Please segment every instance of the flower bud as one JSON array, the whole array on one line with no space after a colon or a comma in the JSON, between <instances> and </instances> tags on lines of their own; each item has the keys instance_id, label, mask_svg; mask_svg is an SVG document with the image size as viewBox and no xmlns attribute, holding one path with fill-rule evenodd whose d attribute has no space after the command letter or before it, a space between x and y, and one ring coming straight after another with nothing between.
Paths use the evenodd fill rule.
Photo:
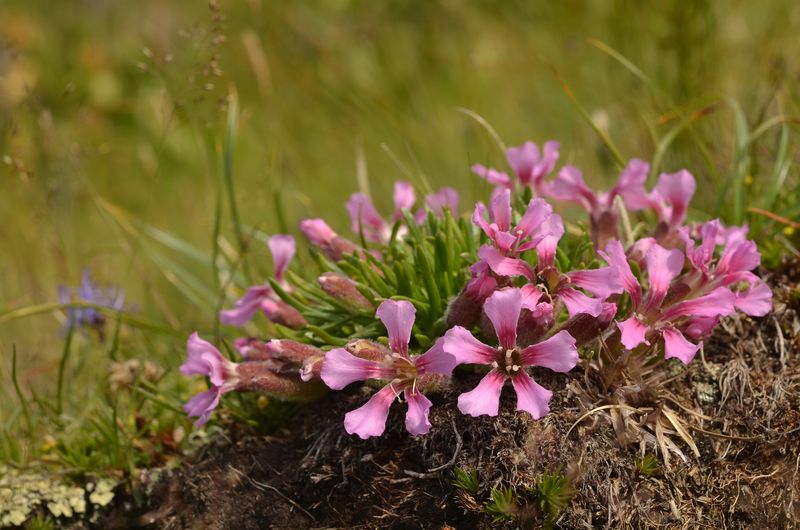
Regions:
<instances>
[{"instance_id":1,"label":"flower bud","mask_svg":"<svg viewBox=\"0 0 800 530\"><path fill-rule=\"evenodd\" d=\"M290 305L282 301L276 301L274 310L269 312L268 317L270 320L278 324L294 329L298 329L307 325L307 322L300 312Z\"/></svg>"},{"instance_id":2,"label":"flower bud","mask_svg":"<svg viewBox=\"0 0 800 530\"><path fill-rule=\"evenodd\" d=\"M313 399L319 395L321 388L319 383L305 383L296 376L276 374L266 362L246 362L238 365L236 370L238 377L238 382L235 388L236 391L260 392L286 399Z\"/></svg>"},{"instance_id":3,"label":"flower bud","mask_svg":"<svg viewBox=\"0 0 800 530\"><path fill-rule=\"evenodd\" d=\"M482 310L482 304L478 301L465 289L450 302L446 314L446 322L448 327L461 326L470 330L479 321Z\"/></svg>"},{"instance_id":4,"label":"flower bud","mask_svg":"<svg viewBox=\"0 0 800 530\"><path fill-rule=\"evenodd\" d=\"M378 361L384 360L386 356L391 355L391 351L381 344L376 342L365 339L357 339L348 343L345 347L346 350L354 356L369 360Z\"/></svg>"},{"instance_id":5,"label":"flower bud","mask_svg":"<svg viewBox=\"0 0 800 530\"><path fill-rule=\"evenodd\" d=\"M517 333L517 344L522 347L526 347L540 341L547 333L554 323L553 308L552 304L547 302L537 303L533 310L523 309L520 316Z\"/></svg>"},{"instance_id":6,"label":"flower bud","mask_svg":"<svg viewBox=\"0 0 800 530\"><path fill-rule=\"evenodd\" d=\"M358 312L373 311L374 309L372 305L366 297L358 290L354 281L344 275L333 272L326 272L319 277L318 281L322 289L329 295L341 302L354 312Z\"/></svg>"},{"instance_id":7,"label":"flower bud","mask_svg":"<svg viewBox=\"0 0 800 530\"><path fill-rule=\"evenodd\" d=\"M308 219L301 222L300 229L313 245L319 247L330 260L339 261L343 255L352 253L358 250L359 247L354 243L340 236L329 227L326 222L321 219Z\"/></svg>"},{"instance_id":8,"label":"flower bud","mask_svg":"<svg viewBox=\"0 0 800 530\"><path fill-rule=\"evenodd\" d=\"M303 362L308 359L314 357L324 356L324 352L320 349L314 346L287 339L273 339L265 343L266 349L274 355L289 360L296 362Z\"/></svg>"}]
</instances>

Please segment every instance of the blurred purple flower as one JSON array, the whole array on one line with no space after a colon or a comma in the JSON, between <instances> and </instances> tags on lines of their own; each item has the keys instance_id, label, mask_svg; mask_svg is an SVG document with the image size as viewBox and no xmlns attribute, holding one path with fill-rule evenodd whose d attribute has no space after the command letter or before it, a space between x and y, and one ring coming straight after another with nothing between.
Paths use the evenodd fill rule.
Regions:
<instances>
[{"instance_id":1,"label":"blurred purple flower","mask_svg":"<svg viewBox=\"0 0 800 530\"><path fill-rule=\"evenodd\" d=\"M125 296L123 291L114 285L100 286L91 283L89 268L83 270L80 287L72 288L62 285L58 286L58 300L61 304L82 303L88 303L118 311L123 308ZM96 332L100 340L104 340L104 329L106 321L105 315L95 307L66 307L65 311L67 318L64 329L67 332L72 329L92 330Z\"/></svg>"}]
</instances>

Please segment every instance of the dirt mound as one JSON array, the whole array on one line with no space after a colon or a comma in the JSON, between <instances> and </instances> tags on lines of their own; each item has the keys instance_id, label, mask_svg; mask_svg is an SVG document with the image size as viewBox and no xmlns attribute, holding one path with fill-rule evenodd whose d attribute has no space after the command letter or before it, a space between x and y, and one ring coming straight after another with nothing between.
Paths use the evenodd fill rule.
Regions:
<instances>
[{"instance_id":1,"label":"dirt mound","mask_svg":"<svg viewBox=\"0 0 800 530\"><path fill-rule=\"evenodd\" d=\"M506 388L498 418L468 418L455 408L456 394L475 386L479 374L459 374L450 389L432 397L432 433L419 439L405 433L402 407L393 407L384 437L364 441L343 432L342 416L366 400L365 390L337 393L304 409L275 436L259 436L235 426L176 471L164 474L151 490L145 512L109 515L104 524L123 520L133 526L162 529L349 528L485 528L496 524L526 528L538 528L545 520L527 490L546 473L562 473L571 480L575 494L555 525L561 528L631 527L700 528L779 528L797 526L800 518L800 324L798 320L800 266L792 262L770 278L775 291L775 312L762 319L739 318L725 322L689 368L672 361L648 372L647 367L620 370L613 382L606 373L576 370L567 375L542 372L536 380L555 391L550 414L538 422L514 410L514 395ZM520 501L513 521L495 524L484 508L493 487L513 487ZM479 489L473 496L453 486L454 467L478 471Z\"/></svg>"}]
</instances>

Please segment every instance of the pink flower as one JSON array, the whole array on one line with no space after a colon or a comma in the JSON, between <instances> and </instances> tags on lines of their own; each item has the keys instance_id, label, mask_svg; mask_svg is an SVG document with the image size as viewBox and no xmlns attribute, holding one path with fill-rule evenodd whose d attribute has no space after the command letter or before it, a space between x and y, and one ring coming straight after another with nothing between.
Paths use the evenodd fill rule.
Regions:
<instances>
[{"instance_id":1,"label":"pink flower","mask_svg":"<svg viewBox=\"0 0 800 530\"><path fill-rule=\"evenodd\" d=\"M507 161L514 171L521 186L532 188L535 193L540 194L543 180L553 169L559 157L559 142L551 141L545 142L542 154L536 144L529 141L518 147L512 147L507 150ZM473 172L499 188L511 189L515 186L513 181L506 173L477 164L471 168Z\"/></svg>"},{"instance_id":2,"label":"pink flower","mask_svg":"<svg viewBox=\"0 0 800 530\"><path fill-rule=\"evenodd\" d=\"M512 209L510 203L510 191L504 188L492 198L490 218L486 218L485 206L479 202L476 206L472 220L492 239L493 245L483 245L478 252L478 257L496 275L502 277L524 276L534 284L539 282L538 276L543 276L547 284L549 297L562 299L571 317L584 312L596 317L602 312L602 301L612 294L623 292L616 272L612 267L572 272L562 275L555 267L555 255L559 239L564 234L564 227L560 216L553 214L551 206L541 199L532 199L519 222L512 230L511 225ZM520 253L535 248L539 256L539 263L536 269L519 257ZM593 299L575 288L582 288L599 297Z\"/></svg>"},{"instance_id":3,"label":"pink flower","mask_svg":"<svg viewBox=\"0 0 800 530\"><path fill-rule=\"evenodd\" d=\"M197 428L207 422L212 412L217 406L222 395L235 389L240 381L236 370L237 364L227 360L222 355L212 344L200 338L197 333L193 333L187 341L187 360L181 365L180 370L184 375L204 375L208 377L212 387L207 391L194 396L183 406L184 411L190 416L199 418L193 423Z\"/></svg>"},{"instance_id":4,"label":"pink flower","mask_svg":"<svg viewBox=\"0 0 800 530\"><path fill-rule=\"evenodd\" d=\"M486 167L480 164L476 164L471 167L471 171L499 189L505 188L509 189L513 188L513 182L507 173L499 171L495 169Z\"/></svg>"},{"instance_id":5,"label":"pink flower","mask_svg":"<svg viewBox=\"0 0 800 530\"><path fill-rule=\"evenodd\" d=\"M686 254L692 268L685 281L693 289L711 290L720 287L729 287L735 296L735 308L751 316L764 316L772 310L771 289L750 271L759 266L761 257L755 242L746 239L746 227L724 228L718 220L712 220L697 227L696 232L700 240L699 246L695 241L688 227L681 227L679 233L684 242ZM725 245L719 260L715 256L716 246Z\"/></svg>"},{"instance_id":6,"label":"pink flower","mask_svg":"<svg viewBox=\"0 0 800 530\"><path fill-rule=\"evenodd\" d=\"M408 352L408 345L415 318L415 308L407 301L386 300L378 308L376 314L384 324L388 333L390 349L385 352L383 359L375 360L357 357L343 348L333 349L326 354L321 371L321 379L332 389L339 390L353 382L371 379L390 380L387 384L380 390L363 406L346 414L344 424L347 432L365 439L383 434L391 404L402 392L408 405L405 424L407 431L413 435L425 435L431 427L428 417L431 402L422 394L421 389L436 374L449 376L455 365L455 359L443 351L441 338L423 355L411 357Z\"/></svg>"},{"instance_id":7,"label":"pink flower","mask_svg":"<svg viewBox=\"0 0 800 530\"><path fill-rule=\"evenodd\" d=\"M511 195L510 190L504 189L497 193L492 199L488 217L486 207L482 202L477 202L473 215L473 222L484 231L498 249L505 255L516 256L523 252L534 248L548 233L545 229L550 227L546 222L552 215L552 207L542 199L532 199L529 203L519 222L513 229L511 225L512 219Z\"/></svg>"},{"instance_id":8,"label":"pink flower","mask_svg":"<svg viewBox=\"0 0 800 530\"><path fill-rule=\"evenodd\" d=\"M577 364L578 356L574 338L565 331L560 331L545 341L520 349L517 344L517 328L523 304L523 292L516 288L507 288L495 292L484 304L484 310L492 323L500 344L497 348L486 345L474 338L467 329L457 326L447 332L444 339L444 351L455 357L457 364L471 363L489 365L491 369L474 390L459 396L458 406L462 413L474 416L486 415L494 416L498 414L500 394L506 380L510 379L517 395L517 409L530 413L537 420L549 412L549 401L553 393L539 385L528 375L525 368L529 366L543 366L558 372L568 372Z\"/></svg>"},{"instance_id":9,"label":"pink flower","mask_svg":"<svg viewBox=\"0 0 800 530\"><path fill-rule=\"evenodd\" d=\"M544 193L554 198L577 203L589 213L593 239L596 248L603 248L610 239L618 238L618 213L614 201L617 196L621 196L629 210L639 210L650 207L655 207L656 201L646 195L644 185L650 167L646 162L633 158L621 174L618 182L609 192L595 193L585 184L580 170L572 166L564 166L553 181L545 184Z\"/></svg>"},{"instance_id":10,"label":"pink flower","mask_svg":"<svg viewBox=\"0 0 800 530\"><path fill-rule=\"evenodd\" d=\"M430 194L425 197L425 207L428 209L422 208L418 209L415 215L415 219L418 224L422 224L427 217L427 210L431 211L435 217L441 218L444 214L444 210L448 209L453 216L457 216L459 207L459 197L457 191L449 187L443 187L437 192Z\"/></svg>"},{"instance_id":11,"label":"pink flower","mask_svg":"<svg viewBox=\"0 0 800 530\"><path fill-rule=\"evenodd\" d=\"M530 186L539 194L543 180L554 168L559 156L559 143L554 141L546 141L543 146L543 154L540 154L538 147L535 143L529 141L518 147L512 147L507 150L507 160L523 186Z\"/></svg>"},{"instance_id":12,"label":"pink flower","mask_svg":"<svg viewBox=\"0 0 800 530\"><path fill-rule=\"evenodd\" d=\"M330 260L338 261L346 254L350 254L358 250L358 246L334 232L324 220L320 219L305 219L300 224L300 229L312 245L319 247Z\"/></svg>"},{"instance_id":13,"label":"pink flower","mask_svg":"<svg viewBox=\"0 0 800 530\"><path fill-rule=\"evenodd\" d=\"M665 342L665 358L677 357L686 365L691 361L699 348L698 344L690 343L681 332L680 328L688 329L692 322L697 326L697 317L714 318L733 314L735 297L729 289L722 287L697 291L686 287L683 295L674 294L682 291L673 289L684 265L685 255L678 249L668 250L656 243L650 245L645 258L649 287L646 296L639 282L633 274L620 241L613 240L607 245L605 253L601 253L607 261L616 267L625 290L630 295L634 314L623 322L618 323L622 344L630 350L642 344L648 344L661 337ZM696 326L691 335L700 335L704 322L699 330Z\"/></svg>"},{"instance_id":14,"label":"pink flower","mask_svg":"<svg viewBox=\"0 0 800 530\"><path fill-rule=\"evenodd\" d=\"M558 216L553 215L544 230L549 231L547 235L539 241L536 247L540 257L538 266L535 268L522 259L506 256L499 250L489 245L482 246L478 252L478 257L497 275L506 277L523 276L536 285L542 279L547 287L547 294L551 301L558 299L562 300L571 317L584 313L597 317L603 310L603 300L612 295L623 292L618 273L613 266L592 269L572 271L565 274L556 270L554 258L559 237L563 232L563 224ZM579 287L593 294L596 298L591 297L578 290Z\"/></svg>"},{"instance_id":15,"label":"pink flower","mask_svg":"<svg viewBox=\"0 0 800 530\"><path fill-rule=\"evenodd\" d=\"M233 309L220 311L219 317L222 322L229 325L242 326L246 323L259 311L263 312L270 320L292 328L298 328L305 325L306 321L298 311L281 300L269 284L250 287L242 298L237 301ZM295 253L295 239L289 235L274 235L267 241L273 257L275 279L282 285L283 289L290 292L291 288L285 279L284 275Z\"/></svg>"},{"instance_id":16,"label":"pink flower","mask_svg":"<svg viewBox=\"0 0 800 530\"><path fill-rule=\"evenodd\" d=\"M281 284L284 289L291 289L284 277L286 271L296 252L296 245L294 237L290 235L276 235L269 238L267 243L273 258L274 270L274 278Z\"/></svg>"},{"instance_id":17,"label":"pink flower","mask_svg":"<svg viewBox=\"0 0 800 530\"><path fill-rule=\"evenodd\" d=\"M391 237L392 225L386 222L378 213L369 198L364 193L354 193L348 201L346 207L351 219L351 229L356 234L363 233L365 240L379 243L387 243ZM393 201L395 206L395 211L392 218L393 223L403 218L402 210L410 210L416 201L416 197L413 187L409 183L402 181L397 181L394 185Z\"/></svg>"},{"instance_id":18,"label":"pink flower","mask_svg":"<svg viewBox=\"0 0 800 530\"><path fill-rule=\"evenodd\" d=\"M649 197L655 201L655 208L659 215L660 220L668 226L670 230L678 228L685 221L689 203L696 190L696 183L694 177L686 170L681 170L675 173L659 175L658 182Z\"/></svg>"}]
</instances>

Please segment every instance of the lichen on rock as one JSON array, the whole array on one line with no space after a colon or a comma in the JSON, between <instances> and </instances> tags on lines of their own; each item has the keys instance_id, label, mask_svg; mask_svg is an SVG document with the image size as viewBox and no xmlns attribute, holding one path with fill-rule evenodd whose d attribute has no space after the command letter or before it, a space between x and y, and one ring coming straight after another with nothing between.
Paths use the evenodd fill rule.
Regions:
<instances>
[{"instance_id":1,"label":"lichen on rock","mask_svg":"<svg viewBox=\"0 0 800 530\"><path fill-rule=\"evenodd\" d=\"M0 465L0 527L19 526L23 524L39 510L45 510L54 517L71 519L84 516L87 512L96 510L110 504L114 497L114 490L117 484L114 480L107 478L92 479L84 485L77 484L64 477L54 473L35 469L19 470Z\"/></svg>"}]
</instances>

